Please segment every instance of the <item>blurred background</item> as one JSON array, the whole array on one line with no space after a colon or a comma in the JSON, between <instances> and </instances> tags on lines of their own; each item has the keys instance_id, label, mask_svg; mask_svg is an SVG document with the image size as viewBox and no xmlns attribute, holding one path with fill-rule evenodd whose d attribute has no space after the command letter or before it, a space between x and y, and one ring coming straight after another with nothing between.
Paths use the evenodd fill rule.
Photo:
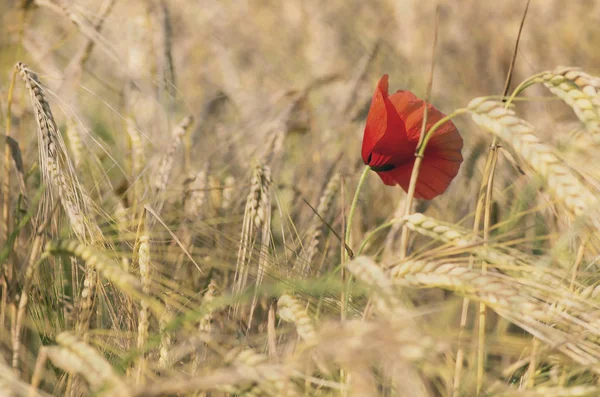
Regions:
<instances>
[{"instance_id":1,"label":"blurred background","mask_svg":"<svg viewBox=\"0 0 600 397\"><path fill-rule=\"evenodd\" d=\"M78 0L4 1L0 1L0 97L5 98L12 68L17 61L26 62L56 97L55 117L60 124L75 116L83 127L84 141L94 153L106 152L89 137L118 143L109 149L114 158L127 153L122 120L133 115L150 151L160 152L170 137L170 128L186 114L196 118L195 130L190 136L183 165L188 172L208 161L221 174L241 172L268 142L283 143L269 137L274 130L285 129L285 157L278 180L293 185L310 197L317 189L307 181L341 158L346 176L353 175L360 165L359 153L363 124L375 84L382 74L390 73L390 90L407 89L423 98L430 66L436 5L440 5L439 37L431 102L447 114L477 96L501 94L526 1L516 0L489 3L473 0L451 1L336 1L301 0L271 1L196 1L160 0L152 1ZM596 72L600 54L596 49L600 40L600 7L597 1L564 2L560 0L533 0L524 29L512 86L530 75L560 65L577 65L589 72ZM523 106L523 112L534 111L533 123L540 126L544 140L568 141L571 120L575 120L569 108L560 103L543 101ZM488 138L461 118L456 121L465 140L465 166L449 191L458 193L478 188L479 158ZM371 179L383 217L395 209L402 192L398 189L382 187L375 177ZM32 133L22 130L18 139L24 151L35 149ZM459 196L450 193L437 201L442 208ZM15 115L26 108L17 97ZM466 204L456 215L463 216L473 203ZM113 182L119 184L119 174L113 170ZM540 95L534 89L527 94Z\"/></svg>"}]
</instances>

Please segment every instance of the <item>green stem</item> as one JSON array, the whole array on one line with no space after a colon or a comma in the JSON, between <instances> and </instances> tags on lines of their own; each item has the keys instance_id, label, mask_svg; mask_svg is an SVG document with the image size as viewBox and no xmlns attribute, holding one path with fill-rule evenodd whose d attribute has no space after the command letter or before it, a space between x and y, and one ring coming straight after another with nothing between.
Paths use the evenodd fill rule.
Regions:
<instances>
[{"instance_id":1,"label":"green stem","mask_svg":"<svg viewBox=\"0 0 600 397\"><path fill-rule=\"evenodd\" d=\"M368 174L371 168L367 165L364 169L359 180L350 209L346 226L345 237L344 243L348 248L350 241L351 232L351 228L353 221L354 215L357 205L361 189L365 182ZM345 260L349 259L348 258L348 252L349 251L345 250Z\"/></svg>"},{"instance_id":2,"label":"green stem","mask_svg":"<svg viewBox=\"0 0 600 397\"><path fill-rule=\"evenodd\" d=\"M416 185L425 150L429 141L437 129L453 118L468 112L468 108L461 108L449 115L444 117L434 124L426 133L420 144L416 149L415 154L416 158L414 163L408 190L407 193L404 216L410 216L414 194L416 189ZM409 234L409 229L404 225L402 229L400 248L400 256L402 260L406 257Z\"/></svg>"},{"instance_id":3,"label":"green stem","mask_svg":"<svg viewBox=\"0 0 600 397\"><path fill-rule=\"evenodd\" d=\"M402 226L405 222L405 218L397 218L390 221L379 226L370 232L364 239L356 255L361 255L369 242L375 235L381 231L390 227L396 224L401 224Z\"/></svg>"},{"instance_id":4,"label":"green stem","mask_svg":"<svg viewBox=\"0 0 600 397\"><path fill-rule=\"evenodd\" d=\"M522 82L516 87L511 95L507 100L507 107L514 101L515 97L527 88L540 82L539 78L546 74L548 72L542 72L531 76Z\"/></svg>"},{"instance_id":5,"label":"green stem","mask_svg":"<svg viewBox=\"0 0 600 397\"><path fill-rule=\"evenodd\" d=\"M420 146L416 150L419 156L423 156L427 145L429 141L433 136L434 132L441 126L452 119L469 111L467 108L460 108L455 111L449 115L444 117L434 124L432 126L426 133L425 137Z\"/></svg>"}]
</instances>

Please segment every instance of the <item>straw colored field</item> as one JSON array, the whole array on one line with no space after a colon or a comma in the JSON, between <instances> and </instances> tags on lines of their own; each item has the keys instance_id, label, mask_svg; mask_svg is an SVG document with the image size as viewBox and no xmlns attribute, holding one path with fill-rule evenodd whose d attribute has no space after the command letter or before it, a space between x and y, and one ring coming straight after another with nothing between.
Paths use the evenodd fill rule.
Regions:
<instances>
[{"instance_id":1,"label":"straw colored field","mask_svg":"<svg viewBox=\"0 0 600 397\"><path fill-rule=\"evenodd\" d=\"M214 1L154 0L0 0L0 105L2 165L0 172L0 396L455 396L600 396L600 309L597 271L600 254L600 77L600 2L532 1L525 20L507 97L502 97L526 2L359 0ZM362 169L361 142L375 86L383 74L390 74L390 92L409 90L452 118L464 141L462 168L446 192L430 201L413 199L400 186L387 186L371 171L352 205ZM437 25L436 55L431 54ZM435 68L428 93L432 61Z\"/></svg>"}]
</instances>

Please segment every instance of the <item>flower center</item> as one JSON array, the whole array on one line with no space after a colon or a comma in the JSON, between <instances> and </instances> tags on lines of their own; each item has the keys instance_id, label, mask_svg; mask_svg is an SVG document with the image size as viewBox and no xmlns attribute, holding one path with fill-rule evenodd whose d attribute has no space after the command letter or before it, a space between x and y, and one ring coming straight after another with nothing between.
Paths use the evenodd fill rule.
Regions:
<instances>
[{"instance_id":1,"label":"flower center","mask_svg":"<svg viewBox=\"0 0 600 397\"><path fill-rule=\"evenodd\" d=\"M376 166L371 166L371 169L376 172L383 172L392 170L396 168L396 166L392 164L382 164L384 165Z\"/></svg>"}]
</instances>

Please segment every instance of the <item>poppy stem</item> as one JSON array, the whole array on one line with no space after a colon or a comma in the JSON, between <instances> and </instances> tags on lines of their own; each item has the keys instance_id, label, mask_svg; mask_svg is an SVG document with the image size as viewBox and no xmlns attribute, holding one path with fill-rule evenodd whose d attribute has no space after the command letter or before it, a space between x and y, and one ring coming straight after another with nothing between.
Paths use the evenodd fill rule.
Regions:
<instances>
[{"instance_id":1,"label":"poppy stem","mask_svg":"<svg viewBox=\"0 0 600 397\"><path fill-rule=\"evenodd\" d=\"M438 128L457 116L467 113L469 111L468 108L460 108L455 111L449 115L441 119L437 122L426 132L425 137L417 148L415 155L419 158L423 158L426 147L433 134Z\"/></svg>"},{"instance_id":2,"label":"poppy stem","mask_svg":"<svg viewBox=\"0 0 600 397\"><path fill-rule=\"evenodd\" d=\"M361 190L367 178L367 176L371 168L367 165L364 169L360 177L359 181L357 185L353 199L348 216L347 224L346 225L345 238L344 242L346 247L350 247L349 246L351 233L351 228L360 193ZM346 248L345 262L352 256L351 251L349 253L348 248Z\"/></svg>"},{"instance_id":3,"label":"poppy stem","mask_svg":"<svg viewBox=\"0 0 600 397\"><path fill-rule=\"evenodd\" d=\"M381 231L391 227L397 224L404 225L407 219L404 218L395 218L390 221L379 226L370 232L368 234L363 240L356 255L361 255L369 242L375 235Z\"/></svg>"},{"instance_id":4,"label":"poppy stem","mask_svg":"<svg viewBox=\"0 0 600 397\"><path fill-rule=\"evenodd\" d=\"M404 216L410 215L418 177L425 150L429 141L437 129L439 128L453 118L457 116L468 112L468 108L462 108L457 110L435 123L427 132L422 140L421 144L417 148L415 154L415 161L413 167L406 200ZM400 256L402 259L406 257L409 232L408 234L408 229L405 224L402 229L400 248Z\"/></svg>"}]
</instances>

